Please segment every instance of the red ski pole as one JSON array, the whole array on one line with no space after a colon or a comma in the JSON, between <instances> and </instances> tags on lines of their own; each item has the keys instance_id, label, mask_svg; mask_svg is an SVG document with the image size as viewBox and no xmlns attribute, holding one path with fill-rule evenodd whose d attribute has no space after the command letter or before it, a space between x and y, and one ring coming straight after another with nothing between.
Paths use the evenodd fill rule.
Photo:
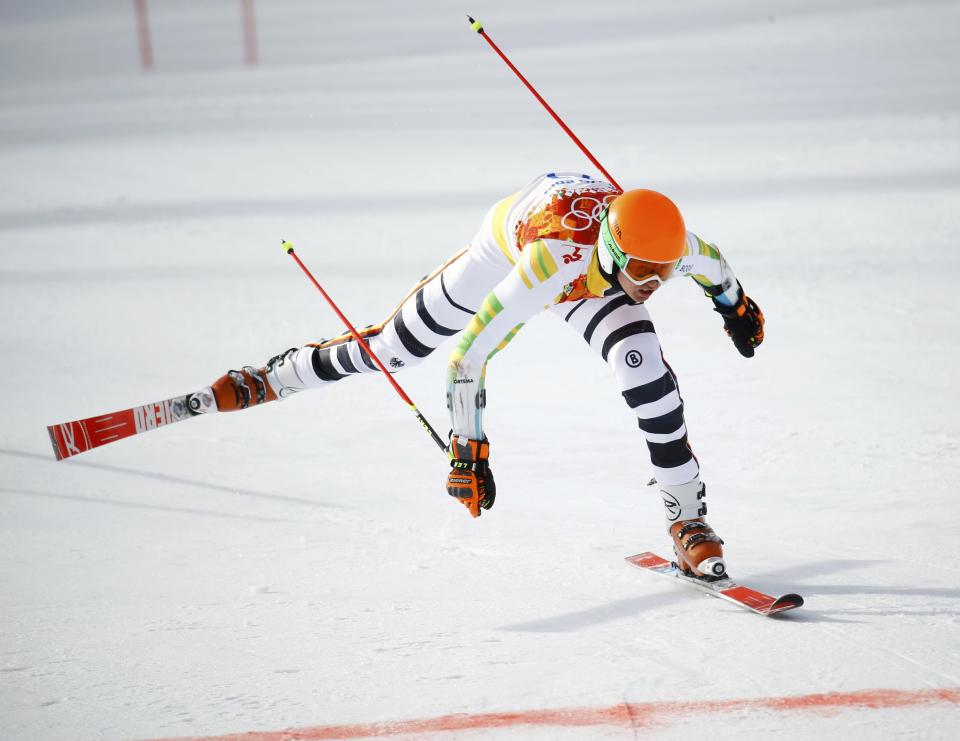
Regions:
<instances>
[{"instance_id":1,"label":"red ski pole","mask_svg":"<svg viewBox=\"0 0 960 741\"><path fill-rule=\"evenodd\" d=\"M559 116L518 69L485 32L481 23L468 15L468 19L472 29L482 36L490 46L514 73L557 123L579 148L595 167L606 177L608 181L622 191L621 187Z\"/></svg>"},{"instance_id":2,"label":"red ski pole","mask_svg":"<svg viewBox=\"0 0 960 741\"><path fill-rule=\"evenodd\" d=\"M296 254L293 245L287 241L283 241L282 247L286 253L290 255L307 277L314 285L347 328L351 335L381 370L394 389L416 416L418 420L440 449L449 455L447 446L419 410L414 403L393 377L365 340L341 311L335 303Z\"/></svg>"}]
</instances>

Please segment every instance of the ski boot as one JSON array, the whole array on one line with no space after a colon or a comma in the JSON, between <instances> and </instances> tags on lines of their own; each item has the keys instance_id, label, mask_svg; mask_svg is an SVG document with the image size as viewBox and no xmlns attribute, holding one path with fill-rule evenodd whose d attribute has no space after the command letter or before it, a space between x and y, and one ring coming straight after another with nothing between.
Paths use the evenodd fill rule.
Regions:
<instances>
[{"instance_id":1,"label":"ski boot","mask_svg":"<svg viewBox=\"0 0 960 741\"><path fill-rule=\"evenodd\" d=\"M722 548L723 542L703 519L707 511L705 501L705 485L698 479L679 485L659 485L664 504L668 531L671 537L678 567L687 575L708 580L715 580L726 576L726 567Z\"/></svg>"},{"instance_id":2,"label":"ski boot","mask_svg":"<svg viewBox=\"0 0 960 741\"><path fill-rule=\"evenodd\" d=\"M240 371L234 370L229 371L214 382L211 388L219 412L226 412L239 410L276 400L277 396L266 380L265 369L256 369L251 366L244 366Z\"/></svg>"},{"instance_id":3,"label":"ski boot","mask_svg":"<svg viewBox=\"0 0 960 741\"><path fill-rule=\"evenodd\" d=\"M294 360L294 355L298 352L298 348L292 348L270 359L265 367L258 369L251 366L245 366L240 370L230 370L204 391L213 396L217 409L196 408L195 413L210 411L226 412L239 410L284 398L305 388L296 371Z\"/></svg>"}]
</instances>

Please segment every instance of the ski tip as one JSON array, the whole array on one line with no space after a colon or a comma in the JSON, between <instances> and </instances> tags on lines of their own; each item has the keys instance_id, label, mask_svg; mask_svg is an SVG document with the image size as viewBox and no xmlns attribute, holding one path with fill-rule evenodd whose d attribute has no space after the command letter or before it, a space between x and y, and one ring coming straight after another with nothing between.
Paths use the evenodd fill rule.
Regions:
<instances>
[{"instance_id":1,"label":"ski tip","mask_svg":"<svg viewBox=\"0 0 960 741\"><path fill-rule=\"evenodd\" d=\"M468 15L467 17L472 29L477 33L481 33L483 30L482 24L478 21L473 18L472 16Z\"/></svg>"},{"instance_id":2,"label":"ski tip","mask_svg":"<svg viewBox=\"0 0 960 741\"><path fill-rule=\"evenodd\" d=\"M798 608L803 606L804 600L802 596L793 593L780 596L771 604L765 609L758 612L769 617L773 617Z\"/></svg>"},{"instance_id":3,"label":"ski tip","mask_svg":"<svg viewBox=\"0 0 960 741\"><path fill-rule=\"evenodd\" d=\"M293 253L294 249L293 245L289 242L285 240L282 240L281 248L288 254Z\"/></svg>"},{"instance_id":4,"label":"ski tip","mask_svg":"<svg viewBox=\"0 0 960 741\"><path fill-rule=\"evenodd\" d=\"M804 605L804 600L802 596L798 594L791 593L780 596L773 604L772 608L776 608L781 607L785 609L791 609L800 607Z\"/></svg>"},{"instance_id":5,"label":"ski tip","mask_svg":"<svg viewBox=\"0 0 960 741\"><path fill-rule=\"evenodd\" d=\"M62 451L57 439L55 430L55 426L47 426L47 430L53 449L54 454L57 461L63 460L65 456Z\"/></svg>"}]
</instances>

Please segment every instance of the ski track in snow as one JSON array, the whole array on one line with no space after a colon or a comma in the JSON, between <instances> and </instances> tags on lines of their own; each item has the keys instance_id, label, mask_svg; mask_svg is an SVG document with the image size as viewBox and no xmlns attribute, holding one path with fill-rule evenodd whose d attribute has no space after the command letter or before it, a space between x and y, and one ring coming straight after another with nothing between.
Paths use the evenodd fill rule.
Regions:
<instances>
[{"instance_id":1,"label":"ski track in snow","mask_svg":"<svg viewBox=\"0 0 960 741\"><path fill-rule=\"evenodd\" d=\"M335 4L290 0L256 3L260 65L245 69L236 0L149 2L155 70L141 72L131 3L0 2L0 345L8 389L0 404L0 739L109 739L627 739L953 739L960 724L960 555L955 483L960 477L960 330L954 309L960 188L960 5L954 2L742 0L602 4L478 1L462 8L437 0ZM650 305L666 356L679 375L690 437L708 485L711 523L724 538L734 579L767 593L800 592L805 607L771 620L639 572L622 558L646 549L669 554L642 440L607 371L565 326L536 317L489 366L487 419L499 492L496 508L474 522L443 493L444 463L384 382L369 376L250 412L196 419L54 463L44 426L198 389L226 371L342 330L335 318L278 247L287 238L356 325L379 321L416 280L469 241L488 206L541 172L591 167L464 20L474 15L621 183L663 189L679 202L691 229L719 245L767 317L767 339L751 362L739 358L696 288L670 284ZM444 429L444 347L398 380L437 429Z\"/></svg>"}]
</instances>

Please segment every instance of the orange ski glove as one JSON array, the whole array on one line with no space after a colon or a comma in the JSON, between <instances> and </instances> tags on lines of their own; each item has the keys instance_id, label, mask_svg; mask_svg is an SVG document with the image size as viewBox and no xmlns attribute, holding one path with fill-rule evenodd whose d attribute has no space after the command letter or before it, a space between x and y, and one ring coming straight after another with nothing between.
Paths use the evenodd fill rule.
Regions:
<instances>
[{"instance_id":1,"label":"orange ski glove","mask_svg":"<svg viewBox=\"0 0 960 741\"><path fill-rule=\"evenodd\" d=\"M450 445L452 469L447 478L447 491L449 495L456 498L467 507L473 517L480 517L482 509L489 509L493 506L496 494L494 479L488 463L489 451L489 444L486 439L478 441L459 435L452 435Z\"/></svg>"}]
</instances>

